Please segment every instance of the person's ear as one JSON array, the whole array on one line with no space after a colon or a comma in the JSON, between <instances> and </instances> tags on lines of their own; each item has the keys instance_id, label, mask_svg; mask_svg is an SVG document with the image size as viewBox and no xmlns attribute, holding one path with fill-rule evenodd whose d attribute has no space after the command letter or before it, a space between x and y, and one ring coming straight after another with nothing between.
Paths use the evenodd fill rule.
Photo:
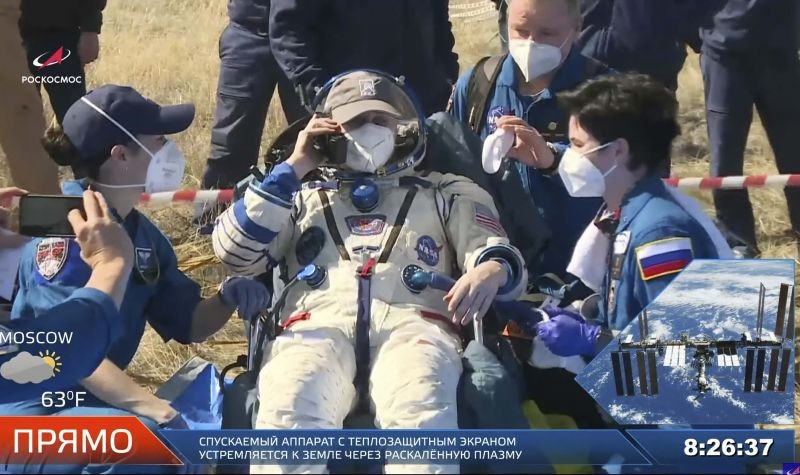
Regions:
<instances>
[{"instance_id":1,"label":"person's ear","mask_svg":"<svg viewBox=\"0 0 800 475\"><path fill-rule=\"evenodd\" d=\"M129 149L123 145L118 144L112 147L110 155L110 160L114 160L120 162L124 162L131 159L131 154Z\"/></svg>"},{"instance_id":2,"label":"person's ear","mask_svg":"<svg viewBox=\"0 0 800 475\"><path fill-rule=\"evenodd\" d=\"M630 146L626 138L619 138L614 141L612 146L614 155L617 162L624 165L625 167L630 169Z\"/></svg>"}]
</instances>

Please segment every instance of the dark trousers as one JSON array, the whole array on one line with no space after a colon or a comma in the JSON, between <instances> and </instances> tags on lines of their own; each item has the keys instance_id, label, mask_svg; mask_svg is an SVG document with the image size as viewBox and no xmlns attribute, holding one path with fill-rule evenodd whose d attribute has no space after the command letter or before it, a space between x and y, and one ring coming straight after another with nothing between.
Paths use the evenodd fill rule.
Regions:
<instances>
[{"instance_id":1,"label":"dark trousers","mask_svg":"<svg viewBox=\"0 0 800 475\"><path fill-rule=\"evenodd\" d=\"M74 78L74 82L44 82L44 87L47 93L57 120L60 124L70 106L86 94L86 90L84 70L78 54L78 40L81 32L75 31L54 32L38 34L30 34L23 38L30 72L34 77L50 78ZM61 62L45 66L35 66L44 64L59 48L63 48Z\"/></svg>"},{"instance_id":2,"label":"dark trousers","mask_svg":"<svg viewBox=\"0 0 800 475\"><path fill-rule=\"evenodd\" d=\"M788 50L782 53L765 52L749 55L718 54L704 51L701 57L701 67L704 80L709 141L711 152L711 172L713 176L742 175L743 171L744 152L751 123L754 104L761 119L774 154L779 174L800 174L800 149L796 138L800 130L800 61L795 50ZM755 221L747 190L715 190L713 195L718 218L733 232L755 248L756 242ZM786 188L785 192L792 229L796 232L800 231L800 188Z\"/></svg>"},{"instance_id":3,"label":"dark trousers","mask_svg":"<svg viewBox=\"0 0 800 475\"><path fill-rule=\"evenodd\" d=\"M230 188L248 175L250 167L257 163L261 140L270 101L277 86L283 110L289 124L307 115L290 82L274 60L270 48L267 32L254 31L236 23L231 22L222 33L219 43L219 51L221 62L217 93L217 104L212 128L210 153L203 179L203 188Z\"/></svg>"}]
</instances>

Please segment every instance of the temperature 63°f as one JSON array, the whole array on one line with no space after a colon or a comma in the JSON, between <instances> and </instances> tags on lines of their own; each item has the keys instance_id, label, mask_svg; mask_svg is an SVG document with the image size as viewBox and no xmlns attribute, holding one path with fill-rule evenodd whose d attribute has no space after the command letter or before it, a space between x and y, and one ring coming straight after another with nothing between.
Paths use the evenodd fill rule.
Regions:
<instances>
[{"instance_id":1,"label":"temperature 63\u00b0f","mask_svg":"<svg viewBox=\"0 0 800 475\"><path fill-rule=\"evenodd\" d=\"M41 401L44 408L52 408L79 407L86 399L86 391L58 391L56 392L43 392Z\"/></svg>"}]
</instances>

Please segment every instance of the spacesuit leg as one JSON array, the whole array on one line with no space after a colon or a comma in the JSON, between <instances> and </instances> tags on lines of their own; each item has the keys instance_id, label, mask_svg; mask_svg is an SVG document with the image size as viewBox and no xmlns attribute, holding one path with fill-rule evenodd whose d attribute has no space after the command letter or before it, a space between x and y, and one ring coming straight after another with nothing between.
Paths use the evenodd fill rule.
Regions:
<instances>
[{"instance_id":1,"label":"spacesuit leg","mask_svg":"<svg viewBox=\"0 0 800 475\"><path fill-rule=\"evenodd\" d=\"M303 328L302 321L272 341L268 350L268 358L259 375L259 406L255 429L341 429L345 418L352 406L355 395L353 381L355 374L355 358L352 344L342 331L333 327L313 328ZM254 460L250 473L325 473L326 465L258 465Z\"/></svg>"},{"instance_id":2,"label":"spacesuit leg","mask_svg":"<svg viewBox=\"0 0 800 475\"><path fill-rule=\"evenodd\" d=\"M457 398L457 388L463 365L459 353L460 341L437 324L425 319L418 312L405 311L396 319L387 333L388 337L378 345L370 378L370 392L375 405L376 425L382 429L458 429ZM387 464L384 473L459 473L459 465L418 464L414 465Z\"/></svg>"}]
</instances>

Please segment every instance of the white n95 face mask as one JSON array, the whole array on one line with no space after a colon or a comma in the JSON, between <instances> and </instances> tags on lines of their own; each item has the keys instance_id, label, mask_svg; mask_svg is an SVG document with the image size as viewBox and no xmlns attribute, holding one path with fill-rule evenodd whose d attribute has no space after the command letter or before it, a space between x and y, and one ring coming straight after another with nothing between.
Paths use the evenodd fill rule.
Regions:
<instances>
[{"instance_id":1,"label":"white n95 face mask","mask_svg":"<svg viewBox=\"0 0 800 475\"><path fill-rule=\"evenodd\" d=\"M102 110L84 97L80 99L114 124L145 151L151 158L146 174L145 183L141 184L121 185L108 185L100 183L103 187L116 189L144 187L145 193L169 192L179 190L185 170L185 157L175 142L167 139L164 145L154 154L137 139L133 134Z\"/></svg>"},{"instance_id":2,"label":"white n95 face mask","mask_svg":"<svg viewBox=\"0 0 800 475\"><path fill-rule=\"evenodd\" d=\"M530 81L554 70L560 65L563 59L561 49L570 37L568 36L560 46L555 46L523 39L510 39L508 45L509 53L521 71L526 82Z\"/></svg>"},{"instance_id":3,"label":"white n95 face mask","mask_svg":"<svg viewBox=\"0 0 800 475\"><path fill-rule=\"evenodd\" d=\"M185 157L175 142L167 139L166 143L154 154L150 154L152 158L148 166L145 182L145 193L168 192L178 190L181 184L185 169ZM150 152L145 148L148 153Z\"/></svg>"},{"instance_id":4,"label":"white n95 face mask","mask_svg":"<svg viewBox=\"0 0 800 475\"><path fill-rule=\"evenodd\" d=\"M568 193L573 197L602 197L605 191L605 179L617 166L616 162L607 172L603 173L590 162L587 155L607 147L611 142L593 148L583 154L581 154L570 147L565 151L558 168L558 171Z\"/></svg>"},{"instance_id":5,"label":"white n95 face mask","mask_svg":"<svg viewBox=\"0 0 800 475\"><path fill-rule=\"evenodd\" d=\"M392 156L395 146L395 132L386 127L371 123L367 123L344 134L348 141L345 165L348 169L361 172L373 173L385 165Z\"/></svg>"}]
</instances>

